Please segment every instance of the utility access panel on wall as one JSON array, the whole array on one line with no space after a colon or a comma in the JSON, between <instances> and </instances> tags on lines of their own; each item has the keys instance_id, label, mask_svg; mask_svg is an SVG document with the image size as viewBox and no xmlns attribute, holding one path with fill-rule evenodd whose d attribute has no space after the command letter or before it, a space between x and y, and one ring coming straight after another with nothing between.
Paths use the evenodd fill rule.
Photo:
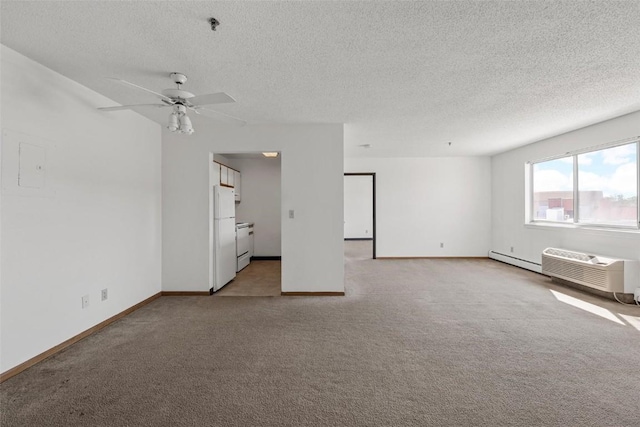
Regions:
<instances>
[{"instance_id":1,"label":"utility access panel on wall","mask_svg":"<svg viewBox=\"0 0 640 427\"><path fill-rule=\"evenodd\" d=\"M53 188L51 176L49 169L55 151L56 145L50 141L38 137L4 129L2 133L2 143L3 147L2 158L2 194L32 197L51 197L55 195Z\"/></svg>"},{"instance_id":2,"label":"utility access panel on wall","mask_svg":"<svg viewBox=\"0 0 640 427\"><path fill-rule=\"evenodd\" d=\"M43 147L23 142L19 143L19 161L18 184L20 187L39 188L45 188L45 183L46 149Z\"/></svg>"}]
</instances>

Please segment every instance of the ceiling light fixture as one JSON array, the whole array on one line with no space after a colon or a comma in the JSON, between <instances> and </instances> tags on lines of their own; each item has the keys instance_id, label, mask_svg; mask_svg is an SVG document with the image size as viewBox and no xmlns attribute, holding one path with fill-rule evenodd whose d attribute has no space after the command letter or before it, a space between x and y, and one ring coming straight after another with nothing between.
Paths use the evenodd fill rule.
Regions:
<instances>
[{"instance_id":1,"label":"ceiling light fixture","mask_svg":"<svg viewBox=\"0 0 640 427\"><path fill-rule=\"evenodd\" d=\"M167 127L171 132L176 132L184 134L191 135L194 131L190 118L186 114L186 106L179 104L175 104L169 118L169 123Z\"/></svg>"},{"instance_id":2,"label":"ceiling light fixture","mask_svg":"<svg viewBox=\"0 0 640 427\"><path fill-rule=\"evenodd\" d=\"M277 152L262 152L263 156L270 158L274 158L278 157L279 153Z\"/></svg>"}]
</instances>

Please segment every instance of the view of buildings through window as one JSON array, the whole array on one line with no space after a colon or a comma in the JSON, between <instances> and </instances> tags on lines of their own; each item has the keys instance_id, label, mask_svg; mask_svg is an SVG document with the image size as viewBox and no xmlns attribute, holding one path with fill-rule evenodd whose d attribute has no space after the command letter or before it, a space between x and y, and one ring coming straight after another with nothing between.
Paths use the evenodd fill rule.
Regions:
<instances>
[{"instance_id":1,"label":"view of buildings through window","mask_svg":"<svg viewBox=\"0 0 640 427\"><path fill-rule=\"evenodd\" d=\"M638 142L632 143L533 164L532 220L624 226L638 226ZM574 166L577 162L577 183L574 183ZM576 194L579 200L576 207Z\"/></svg>"}]
</instances>

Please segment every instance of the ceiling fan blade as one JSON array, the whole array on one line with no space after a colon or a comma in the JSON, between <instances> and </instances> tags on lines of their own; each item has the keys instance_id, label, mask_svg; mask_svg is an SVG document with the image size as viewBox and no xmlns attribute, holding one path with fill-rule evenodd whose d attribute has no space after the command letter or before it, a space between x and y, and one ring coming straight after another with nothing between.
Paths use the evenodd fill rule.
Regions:
<instances>
[{"instance_id":1,"label":"ceiling fan blade","mask_svg":"<svg viewBox=\"0 0 640 427\"><path fill-rule=\"evenodd\" d=\"M165 107L171 107L171 105L165 104L136 104L134 105L125 105L121 106L105 107L99 107L98 109L102 111L111 111L124 110L131 109L139 107L154 107L158 108Z\"/></svg>"},{"instance_id":2,"label":"ceiling fan blade","mask_svg":"<svg viewBox=\"0 0 640 427\"><path fill-rule=\"evenodd\" d=\"M203 115L212 118L217 119L231 123L243 125L247 125L247 122L241 119L216 111L204 108L193 108L192 110L197 114Z\"/></svg>"},{"instance_id":3,"label":"ceiling fan blade","mask_svg":"<svg viewBox=\"0 0 640 427\"><path fill-rule=\"evenodd\" d=\"M226 103L232 103L236 102L234 98L223 92L200 95L188 98L189 103L195 106L208 105Z\"/></svg>"},{"instance_id":4,"label":"ceiling fan blade","mask_svg":"<svg viewBox=\"0 0 640 427\"><path fill-rule=\"evenodd\" d=\"M168 97L162 94L143 87L127 81L120 79L107 77L107 79L126 85L133 87L146 92L154 95L165 101L173 103L173 101Z\"/></svg>"}]
</instances>

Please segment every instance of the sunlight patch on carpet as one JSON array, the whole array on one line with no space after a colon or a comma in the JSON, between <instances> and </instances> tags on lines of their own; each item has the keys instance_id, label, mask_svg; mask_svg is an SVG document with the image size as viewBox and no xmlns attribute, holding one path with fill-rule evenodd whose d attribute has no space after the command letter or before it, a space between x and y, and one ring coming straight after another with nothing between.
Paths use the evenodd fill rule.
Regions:
<instances>
[{"instance_id":1,"label":"sunlight patch on carpet","mask_svg":"<svg viewBox=\"0 0 640 427\"><path fill-rule=\"evenodd\" d=\"M625 325L615 314L608 310L604 308L570 296L553 290L550 291L558 301L565 303L583 310L599 316L606 319L620 324Z\"/></svg>"}]
</instances>

